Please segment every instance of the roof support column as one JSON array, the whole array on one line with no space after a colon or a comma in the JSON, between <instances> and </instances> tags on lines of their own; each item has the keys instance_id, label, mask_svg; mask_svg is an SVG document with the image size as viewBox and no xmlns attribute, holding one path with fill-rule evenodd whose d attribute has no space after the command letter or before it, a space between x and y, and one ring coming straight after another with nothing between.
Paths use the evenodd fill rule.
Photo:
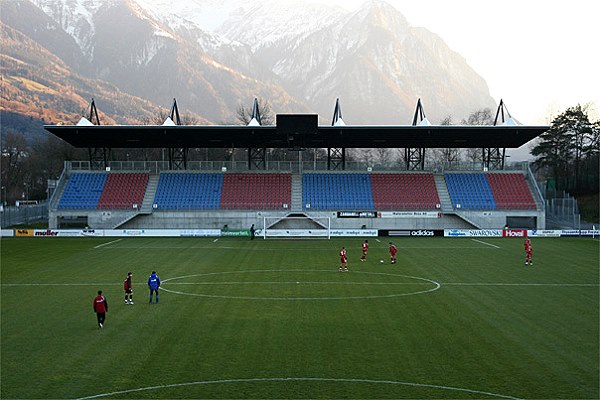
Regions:
<instances>
[{"instance_id":1,"label":"roof support column","mask_svg":"<svg viewBox=\"0 0 600 400\"><path fill-rule=\"evenodd\" d=\"M505 153L506 149L494 148L483 148L482 159L483 165L486 170L503 170L505 162Z\"/></svg>"},{"instance_id":2,"label":"roof support column","mask_svg":"<svg viewBox=\"0 0 600 400\"><path fill-rule=\"evenodd\" d=\"M266 170L266 148L248 148L248 169L250 170L254 169L261 170Z\"/></svg>"},{"instance_id":3,"label":"roof support column","mask_svg":"<svg viewBox=\"0 0 600 400\"><path fill-rule=\"evenodd\" d=\"M328 148L327 169L330 170L345 170L345 154L346 156L345 148Z\"/></svg>"},{"instance_id":4,"label":"roof support column","mask_svg":"<svg viewBox=\"0 0 600 400\"><path fill-rule=\"evenodd\" d=\"M419 148L405 148L405 155L404 155L406 170L424 170L425 156L425 147ZM419 97L413 118L412 126L420 126L431 125L427 119L420 99Z\"/></svg>"},{"instance_id":5,"label":"roof support column","mask_svg":"<svg viewBox=\"0 0 600 400\"><path fill-rule=\"evenodd\" d=\"M424 170L425 152L425 148L405 148L405 155L404 155L406 170Z\"/></svg>"},{"instance_id":6,"label":"roof support column","mask_svg":"<svg viewBox=\"0 0 600 400\"><path fill-rule=\"evenodd\" d=\"M506 148L499 148L482 148L482 162L485 170L503 170L505 163L505 158ZM494 121L494 126L497 126L500 121L504 126L508 122L505 118L505 109L509 120L514 121L511 116L503 102L501 98Z\"/></svg>"},{"instance_id":7,"label":"roof support column","mask_svg":"<svg viewBox=\"0 0 600 400\"><path fill-rule=\"evenodd\" d=\"M99 148L97 147L89 147L88 150L90 165L91 170L105 170L108 166L108 161L110 158L111 149L104 147ZM95 119L95 125L99 126L101 125L98 114L94 99L91 99L89 116L88 120L93 124Z\"/></svg>"}]
</instances>

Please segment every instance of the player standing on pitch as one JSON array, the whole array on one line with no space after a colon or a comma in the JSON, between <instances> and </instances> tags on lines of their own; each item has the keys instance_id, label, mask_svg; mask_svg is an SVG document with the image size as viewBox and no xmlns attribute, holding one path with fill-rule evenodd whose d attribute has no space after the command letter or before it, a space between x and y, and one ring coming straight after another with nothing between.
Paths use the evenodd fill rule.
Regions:
<instances>
[{"instance_id":1,"label":"player standing on pitch","mask_svg":"<svg viewBox=\"0 0 600 400\"><path fill-rule=\"evenodd\" d=\"M395 264L397 260L397 250L398 252L396 245L391 242L389 242L389 248L391 264Z\"/></svg>"},{"instance_id":2,"label":"player standing on pitch","mask_svg":"<svg viewBox=\"0 0 600 400\"><path fill-rule=\"evenodd\" d=\"M340 257L340 261L341 263L339 268L339 272L348 272L348 267L346 250L345 247L342 247L339 253Z\"/></svg>"},{"instance_id":3,"label":"player standing on pitch","mask_svg":"<svg viewBox=\"0 0 600 400\"><path fill-rule=\"evenodd\" d=\"M125 304L134 304L132 298L133 289L132 286L132 272L129 272L126 277L124 281L125 302ZM128 301L128 297L129 295L129 299Z\"/></svg>"},{"instance_id":4,"label":"player standing on pitch","mask_svg":"<svg viewBox=\"0 0 600 400\"><path fill-rule=\"evenodd\" d=\"M364 240L364 241L362 244L362 253L361 260L362 262L366 261L366 258L368 250L369 245L368 244L368 240Z\"/></svg>"},{"instance_id":5,"label":"player standing on pitch","mask_svg":"<svg viewBox=\"0 0 600 400\"><path fill-rule=\"evenodd\" d=\"M156 271L153 271L148 280L148 286L150 290L150 293L149 304L152 304L152 296L154 292L156 296L156 303L160 302L159 301L159 296L160 278L157 276Z\"/></svg>"},{"instance_id":6,"label":"player standing on pitch","mask_svg":"<svg viewBox=\"0 0 600 400\"><path fill-rule=\"evenodd\" d=\"M525 253L525 265L533 265L532 256L532 247L531 242L529 238L526 238L525 241L524 245Z\"/></svg>"}]
</instances>

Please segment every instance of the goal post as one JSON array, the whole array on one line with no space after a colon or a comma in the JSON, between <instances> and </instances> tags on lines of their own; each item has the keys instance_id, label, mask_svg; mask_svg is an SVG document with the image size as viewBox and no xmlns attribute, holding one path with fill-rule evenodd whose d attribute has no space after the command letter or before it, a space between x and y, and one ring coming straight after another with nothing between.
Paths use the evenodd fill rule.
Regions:
<instances>
[{"instance_id":1,"label":"goal post","mask_svg":"<svg viewBox=\"0 0 600 400\"><path fill-rule=\"evenodd\" d=\"M292 217L263 217L263 227L261 233L264 239L271 239L275 238L284 239L300 238L315 239L331 239L331 217L313 217L309 216L301 217L294 216Z\"/></svg>"}]
</instances>

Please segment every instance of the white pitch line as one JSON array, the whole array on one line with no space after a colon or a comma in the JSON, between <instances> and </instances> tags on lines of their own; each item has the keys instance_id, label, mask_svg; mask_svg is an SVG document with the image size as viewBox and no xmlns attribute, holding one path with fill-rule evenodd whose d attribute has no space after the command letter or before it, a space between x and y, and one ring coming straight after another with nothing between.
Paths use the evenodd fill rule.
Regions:
<instances>
[{"instance_id":1,"label":"white pitch line","mask_svg":"<svg viewBox=\"0 0 600 400\"><path fill-rule=\"evenodd\" d=\"M439 283L443 286L548 286L569 287L571 286L576 287L600 287L600 284L589 284L567 283Z\"/></svg>"},{"instance_id":2,"label":"white pitch line","mask_svg":"<svg viewBox=\"0 0 600 400\"><path fill-rule=\"evenodd\" d=\"M1 286L15 287L24 286L104 286L117 285L117 283L2 283Z\"/></svg>"},{"instance_id":3,"label":"white pitch line","mask_svg":"<svg viewBox=\"0 0 600 400\"><path fill-rule=\"evenodd\" d=\"M496 248L500 249L499 248L501 247L485 242L475 239L470 239L473 241L483 244Z\"/></svg>"},{"instance_id":4,"label":"white pitch line","mask_svg":"<svg viewBox=\"0 0 600 400\"><path fill-rule=\"evenodd\" d=\"M430 285L432 282L416 282L418 283L410 282L312 282L292 281L280 282L272 281L274 282L262 281L238 281L234 282L230 281L226 282L169 282L168 286L175 285L262 285L295 285L299 284L306 285Z\"/></svg>"},{"instance_id":5,"label":"white pitch line","mask_svg":"<svg viewBox=\"0 0 600 400\"><path fill-rule=\"evenodd\" d=\"M253 248L242 246L189 246L149 246L119 246L112 249L115 250L152 250L156 251L182 249L183 250L193 250L202 249L219 251L220 250L233 250L256 251L303 251L308 250L332 252L331 248L298 248L284 247L280 248L264 247L259 247ZM398 248L404 250L410 249L427 250L449 250L464 249L479 250L484 249L480 246L404 246L398 245ZM377 247L376 248L382 249L385 247Z\"/></svg>"},{"instance_id":6,"label":"white pitch line","mask_svg":"<svg viewBox=\"0 0 600 400\"><path fill-rule=\"evenodd\" d=\"M472 389L439 385L399 381L346 378L327 378L305 377L275 377L271 378L255 378L215 380L190 382L151 386L98 394L80 398L78 400L92 399L125 394L147 391L163 390L171 388L186 387L200 385L205 385L262 382L286 382L290 381L350 383L381 384L407 386L421 388L429 388L449 391L453 391L480 395L491 396L506 399L518 400L519 398L513 396Z\"/></svg>"},{"instance_id":7,"label":"white pitch line","mask_svg":"<svg viewBox=\"0 0 600 400\"><path fill-rule=\"evenodd\" d=\"M213 239L213 243L217 242L219 240L217 237L214 241Z\"/></svg>"},{"instance_id":8,"label":"white pitch line","mask_svg":"<svg viewBox=\"0 0 600 400\"><path fill-rule=\"evenodd\" d=\"M110 242L95 246L94 248L96 249L104 246L118 242L122 240L123 239L116 239L118 240L114 240Z\"/></svg>"},{"instance_id":9,"label":"white pitch line","mask_svg":"<svg viewBox=\"0 0 600 400\"><path fill-rule=\"evenodd\" d=\"M237 299L246 300L262 300L285 301L311 301L334 300L357 300L398 297L421 294L438 290L441 286L439 283L425 278L399 274L382 273L372 272L362 272L356 271L355 274L362 274L390 276L410 278L427 282L436 286L430 289L413 292L387 295L368 296L346 297L261 297L239 296L212 295L204 294L199 294L183 292L167 289L161 286L162 290L171 293L189 296L215 298ZM165 285L168 281L171 284L180 282L171 282L174 280L184 279L193 277L202 276L231 274L246 273L283 272L326 272L330 273L333 271L317 270L256 270L252 271L239 271L219 272L189 275L165 279L161 282Z\"/></svg>"}]
</instances>

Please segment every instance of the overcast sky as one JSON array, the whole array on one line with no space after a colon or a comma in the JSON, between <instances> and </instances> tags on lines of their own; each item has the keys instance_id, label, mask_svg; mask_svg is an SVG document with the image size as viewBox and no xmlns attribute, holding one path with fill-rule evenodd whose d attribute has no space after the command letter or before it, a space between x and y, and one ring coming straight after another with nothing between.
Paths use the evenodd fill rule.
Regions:
<instances>
[{"instance_id":1,"label":"overcast sky","mask_svg":"<svg viewBox=\"0 0 600 400\"><path fill-rule=\"evenodd\" d=\"M600 102L600 0L546 0L542 1L520 0L487 1L467 0L385 0L400 11L412 26L424 27L442 37L450 47L465 57L469 65L486 80L493 98L498 102L502 98L512 116L527 125L548 124L551 117L578 103L594 102L594 110L589 114L594 120L599 118ZM309 0L316 2L338 5L353 11L365 0Z\"/></svg>"}]
</instances>

